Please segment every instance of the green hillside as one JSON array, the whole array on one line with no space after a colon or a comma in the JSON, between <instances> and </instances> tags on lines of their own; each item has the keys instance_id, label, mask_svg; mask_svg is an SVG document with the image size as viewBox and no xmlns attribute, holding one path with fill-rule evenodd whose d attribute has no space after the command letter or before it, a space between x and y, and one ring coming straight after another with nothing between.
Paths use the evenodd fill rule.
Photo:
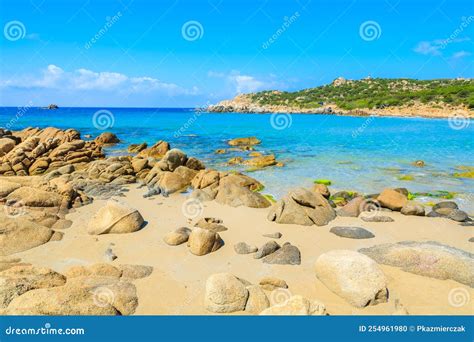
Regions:
<instances>
[{"instance_id":1,"label":"green hillside","mask_svg":"<svg viewBox=\"0 0 474 342\"><path fill-rule=\"evenodd\" d=\"M340 108L349 110L361 108L384 108L393 106L414 105L418 103L429 104L435 107L448 104L456 106L464 105L474 109L474 79L450 79L428 80L400 79L367 79L351 81L340 78L336 80L331 84L294 92L264 91L249 95L254 103L261 105L282 105L303 108L315 108L329 104L335 104Z\"/></svg>"}]
</instances>

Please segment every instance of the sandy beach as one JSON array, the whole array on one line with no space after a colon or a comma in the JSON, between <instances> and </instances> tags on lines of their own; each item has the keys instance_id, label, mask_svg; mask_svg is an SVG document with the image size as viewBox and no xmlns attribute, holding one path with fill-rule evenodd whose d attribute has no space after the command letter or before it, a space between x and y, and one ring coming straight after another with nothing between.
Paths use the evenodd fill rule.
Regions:
<instances>
[{"instance_id":1,"label":"sandy beach","mask_svg":"<svg viewBox=\"0 0 474 342\"><path fill-rule=\"evenodd\" d=\"M280 302L294 294L317 300L325 304L330 315L389 315L395 313L395 300L399 300L412 315L459 315L472 314L472 304L456 307L449 303L450 291L461 288L466 290L470 297L474 296L473 289L452 280L442 280L425 277L402 271L397 267L381 266L387 277L390 294L389 302L363 308L355 308L326 288L315 276L314 263L320 254L335 249L356 250L376 244L408 240L421 241L433 240L468 251L472 251L472 243L467 241L473 235L473 228L442 218L431 219L422 217L406 216L396 213L386 213L395 220L387 223L365 222L358 218L338 217L328 225L323 227L276 224L265 219L269 210L241 207L235 208L207 201L201 216L222 218L228 230L220 234L226 244L217 251L204 256L192 255L185 245L169 246L163 242L163 236L170 231L183 226L191 227L200 216L191 222L182 214L182 206L187 198L180 193L166 198L158 197L143 199L144 189L136 189L136 185L131 185L125 196L120 200L140 210L147 223L145 227L136 233L90 236L85 228L89 219L106 201L98 200L67 215L73 222L72 226L64 231L64 237L61 241L53 242L13 255L33 264L62 272L74 265L88 265L104 262L104 251L112 242L114 251L118 257L112 264L139 264L152 266L154 270L150 276L136 281L139 304L134 314L141 315L176 315L213 314L204 308L205 283L207 278L214 273L228 272L254 283L267 276L272 276L285 280L289 286L287 290L276 290L267 292L270 300ZM289 241L301 250L302 258L301 265L270 265L254 259L249 255L237 255L232 246L242 240L259 246L269 240L261 235L278 231L282 232L281 243ZM375 239L356 240L339 237L329 232L331 226L362 226L374 233Z\"/></svg>"}]
</instances>

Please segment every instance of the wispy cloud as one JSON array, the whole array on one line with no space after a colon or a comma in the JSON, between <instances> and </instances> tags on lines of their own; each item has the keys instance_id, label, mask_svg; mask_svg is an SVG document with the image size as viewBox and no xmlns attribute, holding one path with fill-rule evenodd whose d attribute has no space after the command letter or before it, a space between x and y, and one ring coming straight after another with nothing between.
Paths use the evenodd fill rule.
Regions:
<instances>
[{"instance_id":1,"label":"wispy cloud","mask_svg":"<svg viewBox=\"0 0 474 342\"><path fill-rule=\"evenodd\" d=\"M20 76L13 79L8 79L0 80L0 87L7 88L18 88L29 89L33 88L48 89L56 89L78 91L104 91L115 92L138 93L161 92L170 96L179 95L193 95L198 93L198 88L186 89L173 83L163 82L155 78L146 76L138 77L131 77L121 73L105 71L98 72L82 68L68 72L55 65L51 64L37 75L33 76Z\"/></svg>"},{"instance_id":2,"label":"wispy cloud","mask_svg":"<svg viewBox=\"0 0 474 342\"><path fill-rule=\"evenodd\" d=\"M271 75L264 79L253 75L243 74L240 71L234 70L228 73L213 71L208 71L208 77L215 78L220 78L226 81L228 85L232 88L232 92L235 94L255 92L257 91L275 88L281 89L287 87L282 83L277 81L275 76Z\"/></svg>"},{"instance_id":3,"label":"wispy cloud","mask_svg":"<svg viewBox=\"0 0 474 342\"><path fill-rule=\"evenodd\" d=\"M425 55L430 55L434 56L441 55L442 44L437 44L433 41L434 42L424 41L418 43L418 44L414 49L415 52Z\"/></svg>"},{"instance_id":4,"label":"wispy cloud","mask_svg":"<svg viewBox=\"0 0 474 342\"><path fill-rule=\"evenodd\" d=\"M420 41L414 49L415 52L425 55L438 56L442 55L442 51L450 44L454 44L468 41L471 39L468 37L464 37L460 38L438 39L430 41Z\"/></svg>"},{"instance_id":5,"label":"wispy cloud","mask_svg":"<svg viewBox=\"0 0 474 342\"><path fill-rule=\"evenodd\" d=\"M473 54L467 51L462 50L457 52L456 52L450 57L455 60L464 58L465 57L472 55Z\"/></svg>"}]
</instances>

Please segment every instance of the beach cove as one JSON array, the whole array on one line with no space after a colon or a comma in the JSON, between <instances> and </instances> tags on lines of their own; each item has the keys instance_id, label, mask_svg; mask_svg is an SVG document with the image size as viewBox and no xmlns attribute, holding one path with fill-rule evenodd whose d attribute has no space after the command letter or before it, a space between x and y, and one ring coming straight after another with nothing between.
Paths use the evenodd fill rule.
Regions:
<instances>
[{"instance_id":1,"label":"beach cove","mask_svg":"<svg viewBox=\"0 0 474 342\"><path fill-rule=\"evenodd\" d=\"M472 219L457 197L431 199L437 203L428 204L418 201L411 188L380 185L377 191L355 191L332 187L335 177L319 178L306 184L302 182L278 197L267 193L267 183L262 183L257 175L286 169L291 163L277 154L271 159L262 134L246 137L220 138L223 145L209 145L206 154L220 156L229 152L249 155L233 165L213 164L162 138L149 145L141 144L146 138L141 134L140 140L109 132L94 134L91 128L61 129L50 127L45 129L29 128L19 131L1 130L4 154L1 158L2 229L0 274L6 281L1 289L3 295L0 310L1 314L78 315L186 314L338 315L343 314L470 314L474 283L472 245ZM206 115L194 112L184 118L196 117L195 125ZM253 169L245 173L235 169L235 165ZM198 138L191 133L185 139ZM226 150L216 153L216 146ZM194 152L196 144L188 143Z\"/></svg>"}]
</instances>

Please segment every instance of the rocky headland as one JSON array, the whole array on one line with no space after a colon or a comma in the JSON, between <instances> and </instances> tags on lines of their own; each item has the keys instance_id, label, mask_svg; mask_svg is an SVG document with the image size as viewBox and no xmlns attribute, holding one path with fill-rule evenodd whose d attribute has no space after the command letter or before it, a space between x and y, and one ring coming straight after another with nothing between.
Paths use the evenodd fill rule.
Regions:
<instances>
[{"instance_id":1,"label":"rocky headland","mask_svg":"<svg viewBox=\"0 0 474 342\"><path fill-rule=\"evenodd\" d=\"M474 104L473 100L474 88L474 81L470 79L453 79L424 81L409 79L376 79L368 78L360 80L347 80L341 77L327 85L293 92L271 90L239 95L232 99L222 101L216 104L206 107L209 112L266 113L315 114L325 114L359 116L387 116L443 118L456 117L460 119L474 117Z\"/></svg>"}]
</instances>

